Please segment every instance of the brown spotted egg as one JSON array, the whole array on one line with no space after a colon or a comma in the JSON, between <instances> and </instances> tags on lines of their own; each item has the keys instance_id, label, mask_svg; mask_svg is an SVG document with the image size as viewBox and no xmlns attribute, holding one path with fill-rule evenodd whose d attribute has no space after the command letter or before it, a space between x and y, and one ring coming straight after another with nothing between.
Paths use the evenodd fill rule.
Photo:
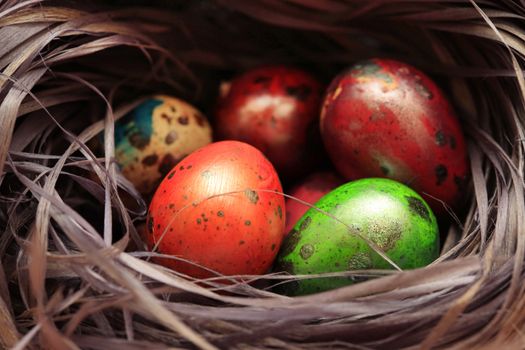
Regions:
<instances>
[{"instance_id":1,"label":"brown spotted egg","mask_svg":"<svg viewBox=\"0 0 525 350\"><path fill-rule=\"evenodd\" d=\"M190 153L212 141L212 131L210 125L201 112L191 105L180 99L168 96L159 95L145 101L125 116L115 123L115 158L124 176L133 183L139 192L147 196L151 195L168 172L183 158Z\"/></svg>"}]
</instances>

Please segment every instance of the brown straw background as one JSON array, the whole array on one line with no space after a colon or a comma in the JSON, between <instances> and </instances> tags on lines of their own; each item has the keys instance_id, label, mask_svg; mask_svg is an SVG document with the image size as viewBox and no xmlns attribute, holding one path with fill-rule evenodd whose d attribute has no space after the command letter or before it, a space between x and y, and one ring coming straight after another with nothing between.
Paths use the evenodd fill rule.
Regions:
<instances>
[{"instance_id":1,"label":"brown straw background","mask_svg":"<svg viewBox=\"0 0 525 350\"><path fill-rule=\"evenodd\" d=\"M0 5L0 225L0 347L66 349L166 349L170 348L307 349L480 348L523 348L525 343L525 283L524 120L525 2L517 0L338 0L82 1L1 0ZM146 96L157 91L181 96L207 110L221 80L240 70L268 62L293 63L313 71L325 81L357 59L384 55L410 62L431 74L449 95L455 105L468 138L472 177L464 193L467 205L447 234L441 259L425 269L398 273L379 271L349 272L345 274L384 276L363 283L315 295L291 298L271 293L270 285L291 279L287 275L245 276L244 281L224 285L213 279L198 282L148 262L149 253L139 250L123 252L129 242L142 247L132 221L145 215L146 206L128 182L117 174L113 161L113 122ZM105 129L105 150L95 150L94 143ZM124 197L133 204L129 211L123 204Z\"/></svg>"}]
</instances>

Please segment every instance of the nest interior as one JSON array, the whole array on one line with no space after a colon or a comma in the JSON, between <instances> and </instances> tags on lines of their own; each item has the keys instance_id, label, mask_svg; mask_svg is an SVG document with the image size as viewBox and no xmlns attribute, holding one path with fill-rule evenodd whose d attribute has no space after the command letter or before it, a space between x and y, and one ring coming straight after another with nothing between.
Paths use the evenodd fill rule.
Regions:
<instances>
[{"instance_id":1,"label":"nest interior","mask_svg":"<svg viewBox=\"0 0 525 350\"><path fill-rule=\"evenodd\" d=\"M286 349L309 348L376 348L445 347L468 348L489 344L516 346L522 341L525 322L524 253L524 107L525 3L515 0L402 0L350 1L330 0L100 1L78 1L0 0L0 230L0 345L5 348L99 349L236 348ZM448 228L440 259L424 269L392 273L359 284L309 296L290 298L273 293L264 287L290 277L280 275L251 276L248 283L192 280L149 262L147 251L124 251L130 242L141 246L134 224L147 210L144 202L128 182L119 175L112 160L114 120L129 111L141 97L160 91L180 96L209 111L221 82L237 72L264 63L291 63L312 71L326 82L350 63L368 57L391 57L406 61L433 75L455 105L468 141L472 177L464 195L469 204ZM106 134L104 149L97 153L89 144L101 131ZM135 200L132 209L123 205L122 195Z\"/></svg>"}]
</instances>

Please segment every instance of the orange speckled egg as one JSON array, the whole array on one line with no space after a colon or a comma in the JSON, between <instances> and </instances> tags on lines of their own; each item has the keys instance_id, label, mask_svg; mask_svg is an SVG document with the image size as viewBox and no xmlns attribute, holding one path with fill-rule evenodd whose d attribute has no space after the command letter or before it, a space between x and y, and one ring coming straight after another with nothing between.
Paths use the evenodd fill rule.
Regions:
<instances>
[{"instance_id":1,"label":"orange speckled egg","mask_svg":"<svg viewBox=\"0 0 525 350\"><path fill-rule=\"evenodd\" d=\"M155 248L158 252L179 257L226 275L251 274L263 274L269 269L279 249L283 237L285 221L284 202L280 181L274 167L259 150L245 143L237 141L223 141L210 144L192 153L173 168L159 186L151 202L148 215L148 231L146 240L150 248ZM158 262L180 272L196 277L210 277L210 272L189 262L161 258Z\"/></svg>"}]
</instances>

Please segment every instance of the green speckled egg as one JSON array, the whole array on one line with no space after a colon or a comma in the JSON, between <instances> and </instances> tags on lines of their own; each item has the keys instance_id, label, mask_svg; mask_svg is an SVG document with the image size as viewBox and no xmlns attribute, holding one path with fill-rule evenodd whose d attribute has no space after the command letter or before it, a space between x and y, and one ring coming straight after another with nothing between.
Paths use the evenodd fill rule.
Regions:
<instances>
[{"instance_id":1,"label":"green speckled egg","mask_svg":"<svg viewBox=\"0 0 525 350\"><path fill-rule=\"evenodd\" d=\"M292 274L312 274L369 269L391 269L391 265L372 249L362 237L366 237L384 251L390 259L403 269L411 269L425 266L437 258L439 253L439 233L436 219L427 203L414 191L405 185L389 179L369 178L347 183L330 192L319 200L315 205L320 209L332 215L341 221L339 222L321 212L311 209L300 219L283 243L276 264L277 270L286 271ZM344 286L354 282L353 278L338 277L302 280L286 285L285 292L289 294L308 294ZM350 229L341 222L350 225Z\"/></svg>"},{"instance_id":2,"label":"green speckled egg","mask_svg":"<svg viewBox=\"0 0 525 350\"><path fill-rule=\"evenodd\" d=\"M159 95L145 101L128 114L115 123L115 158L124 176L132 182L140 193L147 195L152 194L165 175L183 158L190 153L212 141L212 130L206 118L199 111L189 104L177 98Z\"/></svg>"}]
</instances>

